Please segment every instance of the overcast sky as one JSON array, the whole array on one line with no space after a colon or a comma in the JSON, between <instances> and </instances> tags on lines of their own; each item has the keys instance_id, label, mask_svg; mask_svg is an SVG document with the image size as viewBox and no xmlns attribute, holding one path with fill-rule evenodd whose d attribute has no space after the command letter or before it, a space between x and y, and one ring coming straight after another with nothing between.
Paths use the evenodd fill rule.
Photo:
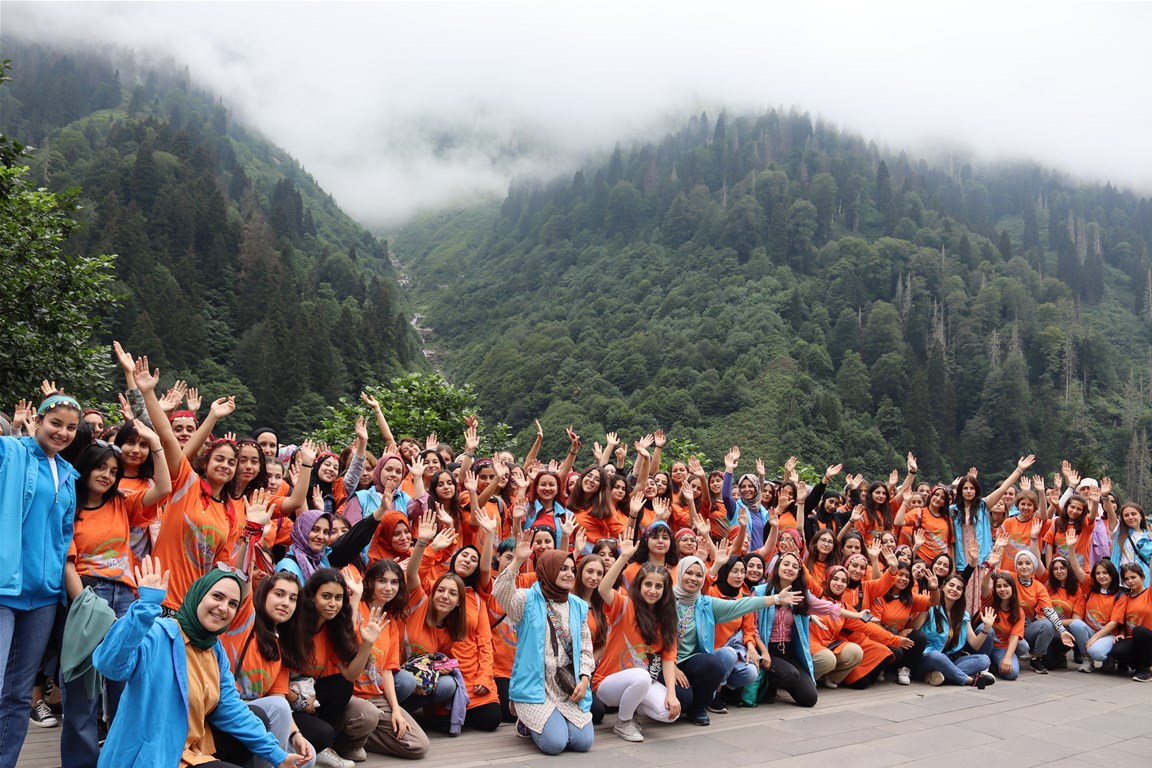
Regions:
<instances>
[{"instance_id":1,"label":"overcast sky","mask_svg":"<svg viewBox=\"0 0 1152 768\"><path fill-rule=\"evenodd\" d=\"M201 83L219 92L236 115L288 150L353 215L369 226L395 226L420 210L460 201L477 192L503 192L514 173L568 173L583 160L621 141L656 137L700 109L761 112L770 105L799 106L895 150L959 144L985 159L1030 158L1093 180L1108 180L1152 194L1152 3L825 3L618 2L412 3L32 3L4 1L0 8L2 30L44 40L107 42L174 57ZM436 153L433 142L450 132L468 137L465 143Z\"/></svg>"}]
</instances>

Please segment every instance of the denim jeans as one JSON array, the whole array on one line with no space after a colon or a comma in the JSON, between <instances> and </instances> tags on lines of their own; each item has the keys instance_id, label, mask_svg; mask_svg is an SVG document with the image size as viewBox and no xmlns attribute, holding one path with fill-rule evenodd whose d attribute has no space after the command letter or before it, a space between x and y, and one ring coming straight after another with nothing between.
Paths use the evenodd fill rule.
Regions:
<instances>
[{"instance_id":1,"label":"denim jeans","mask_svg":"<svg viewBox=\"0 0 1152 768\"><path fill-rule=\"evenodd\" d=\"M586 752L591 748L594 738L594 729L591 721L581 729L571 723L558 711L554 710L549 717L540 733L529 731L534 742L543 753L549 755L558 755L567 749L576 752Z\"/></svg>"},{"instance_id":2,"label":"denim jeans","mask_svg":"<svg viewBox=\"0 0 1152 768\"><path fill-rule=\"evenodd\" d=\"M723 665L724 673L722 684L734 689L744 687L756 681L759 673L758 667L740 659L737 650L729 644L718 649L713 653Z\"/></svg>"},{"instance_id":3,"label":"denim jeans","mask_svg":"<svg viewBox=\"0 0 1152 768\"><path fill-rule=\"evenodd\" d=\"M1055 628L1047 618L1040 619L1025 619L1024 639L1035 656L1044 656L1055 638Z\"/></svg>"},{"instance_id":4,"label":"denim jeans","mask_svg":"<svg viewBox=\"0 0 1152 768\"><path fill-rule=\"evenodd\" d=\"M99 694L89 699L81 677L70 682L60 681L63 697L63 718L60 747L62 768L95 768L99 755L97 713L101 698ZM92 587L94 593L108 604L119 618L125 615L136 596L132 588L120 582L101 579ZM111 724L124 688L124 682L104 680L104 721Z\"/></svg>"},{"instance_id":5,"label":"denim jeans","mask_svg":"<svg viewBox=\"0 0 1152 768\"><path fill-rule=\"evenodd\" d=\"M1100 638L1091 647L1087 647L1087 643L1094 633L1091 627L1079 619L1074 619L1065 624L1065 628L1072 634L1076 641L1075 646L1078 652L1095 661L1105 661L1115 642L1115 635L1108 635Z\"/></svg>"},{"instance_id":6,"label":"denim jeans","mask_svg":"<svg viewBox=\"0 0 1152 768\"><path fill-rule=\"evenodd\" d=\"M268 731L273 734L280 746L291 754L296 751L289 742L289 737L292 731L296 729L291 708L286 698L282 696L268 696L246 702L250 708L263 712L268 719ZM253 763L256 768L277 768L262 760L254 757ZM312 768L315 764L315 750L313 750L313 758L300 768Z\"/></svg>"},{"instance_id":7,"label":"denim jeans","mask_svg":"<svg viewBox=\"0 0 1152 768\"><path fill-rule=\"evenodd\" d=\"M1029 656L1030 647L1027 641L1022 639L1018 641L1015 653L1011 660L1011 670L1006 674L1001 672L1000 667L1006 655L1006 648L999 648L994 645L995 632L991 630L980 651L991 660L991 669L994 674L1002 679L1009 680L1015 680L1019 675L1019 659Z\"/></svg>"},{"instance_id":8,"label":"denim jeans","mask_svg":"<svg viewBox=\"0 0 1152 768\"><path fill-rule=\"evenodd\" d=\"M427 695L414 693L417 686L416 678L411 673L404 670L398 670L394 675L394 682L398 701L405 710L412 712L434 704L449 702L453 699L456 689L456 682L453 676L445 674L440 676L437 681L435 692Z\"/></svg>"},{"instance_id":9,"label":"denim jeans","mask_svg":"<svg viewBox=\"0 0 1152 768\"><path fill-rule=\"evenodd\" d=\"M922 678L934 671L938 671L942 673L948 683L955 685L967 685L969 677L974 677L981 672L988 670L991 662L988 656L983 654L971 654L959 657L954 660L942 652L936 651L925 651L920 661L915 668L915 677Z\"/></svg>"},{"instance_id":10,"label":"denim jeans","mask_svg":"<svg viewBox=\"0 0 1152 768\"><path fill-rule=\"evenodd\" d=\"M30 610L17 610L0 606L0 658L5 664L0 680L0 768L15 768L28 729L32 690L36 674L41 664L56 618L58 605L52 605Z\"/></svg>"}]
</instances>

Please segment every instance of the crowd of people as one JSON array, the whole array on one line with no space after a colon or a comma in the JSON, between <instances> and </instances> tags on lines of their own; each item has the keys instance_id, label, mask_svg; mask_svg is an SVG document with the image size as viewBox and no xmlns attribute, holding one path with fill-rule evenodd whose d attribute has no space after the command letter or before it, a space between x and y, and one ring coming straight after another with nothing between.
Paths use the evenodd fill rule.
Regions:
<instances>
[{"instance_id":1,"label":"crowd of people","mask_svg":"<svg viewBox=\"0 0 1152 768\"><path fill-rule=\"evenodd\" d=\"M40 406L18 403L0 443L0 726L0 768L14 767L30 725L61 725L61 766L341 766L348 768L373 753L418 760L430 751L429 732L494 731L504 722L546 754L589 750L601 719L625 742L642 742L645 728L681 721L704 727L731 706L754 707L781 700L813 708L821 687L863 689L878 683L984 687L1058 667L1152 681L1152 537L1141 505L1118 499L1110 481L1082 477L1066 460L1054 476L1027 475L1036 460L1028 455L989 492L976 469L944 482L923 482L911 454L905 472L870 481L834 463L810 486L789 459L779 477L769 477L761 460L743 468L738 446L710 471L695 458L666 462L661 432L626 442L611 432L588 453L571 427L566 457L541 458L542 429L526 456L478 456L477 423L467 419L458 447L432 436L395 438L378 403L369 397L347 445L289 444L273 429L217 436L235 401L221 396L202 415L199 393L182 385L158 394L159 371L114 345L127 384L116 423L46 381ZM384 448L378 455L367 450L373 418Z\"/></svg>"}]
</instances>

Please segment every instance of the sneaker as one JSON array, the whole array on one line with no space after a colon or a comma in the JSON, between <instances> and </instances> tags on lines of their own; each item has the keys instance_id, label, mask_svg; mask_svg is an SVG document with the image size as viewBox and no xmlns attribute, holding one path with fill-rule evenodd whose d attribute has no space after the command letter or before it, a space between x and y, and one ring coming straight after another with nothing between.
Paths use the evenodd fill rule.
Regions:
<instances>
[{"instance_id":1,"label":"sneaker","mask_svg":"<svg viewBox=\"0 0 1152 768\"><path fill-rule=\"evenodd\" d=\"M837 689L839 686L839 684L828 677L824 677L826 678L822 678L821 682L825 688L832 689Z\"/></svg>"},{"instance_id":2,"label":"sneaker","mask_svg":"<svg viewBox=\"0 0 1152 768\"><path fill-rule=\"evenodd\" d=\"M984 671L979 673L974 677L973 686L980 690L984 690L986 687L994 684L997 678L989 672Z\"/></svg>"},{"instance_id":3,"label":"sneaker","mask_svg":"<svg viewBox=\"0 0 1152 768\"><path fill-rule=\"evenodd\" d=\"M367 760L367 753L363 747L359 747L357 748L348 750L340 755L343 759L354 762L363 762Z\"/></svg>"},{"instance_id":4,"label":"sneaker","mask_svg":"<svg viewBox=\"0 0 1152 768\"><path fill-rule=\"evenodd\" d=\"M33 707L30 714L30 724L40 727L49 728L59 726L59 721L52 713L49 707L42 698Z\"/></svg>"},{"instance_id":5,"label":"sneaker","mask_svg":"<svg viewBox=\"0 0 1152 768\"><path fill-rule=\"evenodd\" d=\"M707 706L708 711L719 714L727 714L728 710L727 705L718 693Z\"/></svg>"},{"instance_id":6,"label":"sneaker","mask_svg":"<svg viewBox=\"0 0 1152 768\"><path fill-rule=\"evenodd\" d=\"M880 682L881 683L886 681L886 677L884 672L880 672L876 680L876 682Z\"/></svg>"},{"instance_id":7,"label":"sneaker","mask_svg":"<svg viewBox=\"0 0 1152 768\"><path fill-rule=\"evenodd\" d=\"M907 667L900 667L897 672L897 684L903 686L910 685L911 682L910 671Z\"/></svg>"},{"instance_id":8,"label":"sneaker","mask_svg":"<svg viewBox=\"0 0 1152 768\"><path fill-rule=\"evenodd\" d=\"M945 681L945 677L943 673L939 671L932 671L927 676L925 681L931 686L941 686Z\"/></svg>"},{"instance_id":9,"label":"sneaker","mask_svg":"<svg viewBox=\"0 0 1152 768\"><path fill-rule=\"evenodd\" d=\"M521 721L517 719L516 728L517 736L524 739L528 739L531 738L531 733L527 726Z\"/></svg>"},{"instance_id":10,"label":"sneaker","mask_svg":"<svg viewBox=\"0 0 1152 768\"><path fill-rule=\"evenodd\" d=\"M347 760L341 757L330 747L318 753L316 757L315 765L324 768L353 768L356 764L351 760Z\"/></svg>"},{"instance_id":11,"label":"sneaker","mask_svg":"<svg viewBox=\"0 0 1152 768\"><path fill-rule=\"evenodd\" d=\"M1152 681L1152 669L1146 668L1139 670L1133 675L1131 679L1137 682L1147 682Z\"/></svg>"},{"instance_id":12,"label":"sneaker","mask_svg":"<svg viewBox=\"0 0 1152 768\"><path fill-rule=\"evenodd\" d=\"M1083 673L1091 673L1095 670L1095 666L1090 659L1084 659L1080 664L1079 671Z\"/></svg>"},{"instance_id":13,"label":"sneaker","mask_svg":"<svg viewBox=\"0 0 1152 768\"><path fill-rule=\"evenodd\" d=\"M618 720L613 728L613 732L622 739L629 742L644 742L644 737L635 716L631 719L627 720Z\"/></svg>"},{"instance_id":14,"label":"sneaker","mask_svg":"<svg viewBox=\"0 0 1152 768\"><path fill-rule=\"evenodd\" d=\"M710 719L706 710L702 710L694 715L691 715L688 718L692 724L699 726L710 726Z\"/></svg>"},{"instance_id":15,"label":"sneaker","mask_svg":"<svg viewBox=\"0 0 1152 768\"><path fill-rule=\"evenodd\" d=\"M1049 674L1049 671L1041 658L1037 657L1033 657L1030 661L1030 667L1032 671L1040 675L1045 675Z\"/></svg>"},{"instance_id":16,"label":"sneaker","mask_svg":"<svg viewBox=\"0 0 1152 768\"><path fill-rule=\"evenodd\" d=\"M1073 662L1078 665L1084 663L1085 659L1081 653L1076 649L1073 654Z\"/></svg>"}]
</instances>

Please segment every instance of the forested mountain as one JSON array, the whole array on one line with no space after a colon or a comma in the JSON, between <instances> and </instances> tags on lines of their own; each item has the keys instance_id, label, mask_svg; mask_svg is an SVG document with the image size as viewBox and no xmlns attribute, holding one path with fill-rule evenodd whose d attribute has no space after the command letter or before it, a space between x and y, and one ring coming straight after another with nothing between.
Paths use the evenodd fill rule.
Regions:
<instances>
[{"instance_id":1,"label":"forested mountain","mask_svg":"<svg viewBox=\"0 0 1152 768\"><path fill-rule=\"evenodd\" d=\"M192 86L188 71L141 68L129 55L118 51L67 53L5 36L0 56L12 60L12 82L0 89L0 130L34 148L30 160L33 179L53 190L80 186L85 226L66 247L77 254L114 253L121 303L106 323L110 334L163 368L166 381L176 376L198 385L205 396L236 393L239 408L228 428L242 431L256 423L280 426L295 434L317 425L325 403L424 364L407 319L385 244L341 212L332 198L284 151L235 122L216 98ZM110 389L122 386L118 374L109 378Z\"/></svg>"},{"instance_id":2,"label":"forested mountain","mask_svg":"<svg viewBox=\"0 0 1152 768\"><path fill-rule=\"evenodd\" d=\"M1020 454L1035 452L1049 473L1067 456L1088 474L1104 472L1141 499L1152 493L1149 465L1152 201L1109 185L1094 187L1031 164L979 166L958 155L933 161L885 151L806 113L773 109L757 116L697 115L661 141L617 148L602 162L550 183L515 182L502 204L428 216L391 240L453 377L474 383L482 410L526 434L537 415L551 436L571 422L590 440L607 428L630 434L659 427L704 449L714 464L732 442L778 466L791 453L816 466L845 457L853 471L888 472L906 449L917 453L924 476L949 479L973 463L994 474L1008 470Z\"/></svg>"}]
</instances>

